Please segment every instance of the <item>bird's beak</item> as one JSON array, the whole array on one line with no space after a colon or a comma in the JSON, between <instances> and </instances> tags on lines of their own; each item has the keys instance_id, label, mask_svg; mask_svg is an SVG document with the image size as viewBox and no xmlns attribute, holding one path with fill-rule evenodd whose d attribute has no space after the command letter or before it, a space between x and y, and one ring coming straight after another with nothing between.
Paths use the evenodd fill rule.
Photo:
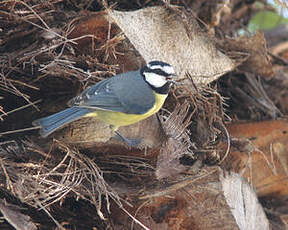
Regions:
<instances>
[{"instance_id":1,"label":"bird's beak","mask_svg":"<svg viewBox=\"0 0 288 230\"><path fill-rule=\"evenodd\" d=\"M176 74L171 74L171 75L167 77L167 81L170 83L176 84L177 86L177 82L174 80L173 79L174 76L175 78Z\"/></svg>"}]
</instances>

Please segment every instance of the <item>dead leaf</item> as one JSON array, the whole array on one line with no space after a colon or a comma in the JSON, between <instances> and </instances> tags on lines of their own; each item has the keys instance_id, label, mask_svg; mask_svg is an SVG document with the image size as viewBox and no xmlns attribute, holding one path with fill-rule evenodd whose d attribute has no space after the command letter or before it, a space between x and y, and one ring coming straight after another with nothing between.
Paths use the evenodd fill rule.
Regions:
<instances>
[{"instance_id":1,"label":"dead leaf","mask_svg":"<svg viewBox=\"0 0 288 230\"><path fill-rule=\"evenodd\" d=\"M185 73L189 72L193 76L193 80L196 85L207 84L213 81L222 75L234 68L234 62L218 50L216 48L209 36L201 31L195 19L192 18L189 22L190 34L187 33L187 28L180 17L175 14L164 7L150 7L134 11L125 12L115 11L109 11L109 15L120 28L143 58L147 62L153 60L160 60L165 61L171 64L180 78L184 78Z\"/></svg>"},{"instance_id":2,"label":"dead leaf","mask_svg":"<svg viewBox=\"0 0 288 230\"><path fill-rule=\"evenodd\" d=\"M17 206L12 205L7 203L5 200L1 199L0 202L0 210L5 219L6 220L17 230L36 230L37 228L36 224L32 222L30 217L21 213L19 208L17 211Z\"/></svg>"},{"instance_id":3,"label":"dead leaf","mask_svg":"<svg viewBox=\"0 0 288 230\"><path fill-rule=\"evenodd\" d=\"M256 34L250 37L244 36L240 37L237 39L228 39L223 40L222 45L224 50L232 52L233 51L247 53L249 54L249 58L241 64L238 68L242 71L253 73L266 77L272 77L274 74L270 60L268 58L267 52L266 41L262 32L257 32Z\"/></svg>"},{"instance_id":4,"label":"dead leaf","mask_svg":"<svg viewBox=\"0 0 288 230\"><path fill-rule=\"evenodd\" d=\"M258 196L269 196L284 197L288 195L287 187L288 187L287 171L288 167L288 156L287 152L288 146L288 122L285 120L274 120L272 121L268 121L249 123L235 123L227 126L228 131L232 139L231 143L232 149L228 156L223 166L228 170L231 170L241 174L250 181L255 186Z\"/></svg>"}]
</instances>

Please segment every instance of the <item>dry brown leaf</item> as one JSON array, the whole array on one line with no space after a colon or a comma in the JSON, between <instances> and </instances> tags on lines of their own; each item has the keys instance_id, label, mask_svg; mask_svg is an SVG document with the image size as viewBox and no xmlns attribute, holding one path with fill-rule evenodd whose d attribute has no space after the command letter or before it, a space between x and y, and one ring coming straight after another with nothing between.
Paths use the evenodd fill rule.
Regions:
<instances>
[{"instance_id":1,"label":"dry brown leaf","mask_svg":"<svg viewBox=\"0 0 288 230\"><path fill-rule=\"evenodd\" d=\"M268 58L267 52L266 41L262 32L257 32L256 34L250 37L243 36L236 39L225 39L222 44L225 50L232 52L232 51L239 52L248 53L249 57L245 62L238 67L241 71L249 72L266 77L272 77L274 74L270 61Z\"/></svg>"},{"instance_id":2,"label":"dry brown leaf","mask_svg":"<svg viewBox=\"0 0 288 230\"><path fill-rule=\"evenodd\" d=\"M16 230L36 230L37 228L36 224L34 223L33 222L31 218L27 215L22 214L20 208L17 206L12 205L6 202L5 200L1 199L0 202L0 210L5 220L9 222Z\"/></svg>"},{"instance_id":3,"label":"dry brown leaf","mask_svg":"<svg viewBox=\"0 0 288 230\"><path fill-rule=\"evenodd\" d=\"M232 60L216 49L213 43L208 37L208 35L202 32L194 19L190 17L189 24L189 35L187 32L187 26L185 26L181 18L164 7L150 7L134 11L126 12L114 11L110 10L109 15L120 28L143 58L147 62L153 60L162 60L172 64L180 78L184 78L185 73L189 72L193 76L193 80L196 85L207 84L234 68L234 64Z\"/></svg>"},{"instance_id":4,"label":"dry brown leaf","mask_svg":"<svg viewBox=\"0 0 288 230\"><path fill-rule=\"evenodd\" d=\"M265 196L284 197L288 195L288 181L287 177L288 173L288 157L287 153L288 145L288 122L284 120L275 120L273 121L269 121L249 123L232 124L227 126L228 131L232 138L232 150L229 155L224 164L224 166L227 170L231 170L240 173L250 181L251 181L256 189L258 196Z\"/></svg>"},{"instance_id":5,"label":"dry brown leaf","mask_svg":"<svg viewBox=\"0 0 288 230\"><path fill-rule=\"evenodd\" d=\"M168 185L167 184L160 189L150 192L146 188L146 195L139 198L146 201L141 204L133 202L136 206L129 208L131 213L135 213L136 218L150 229L188 230L193 229L214 230L219 229L223 230L234 229L250 229L269 230L269 224L262 208L258 201L255 193L245 181L240 178L240 176L234 173L228 175L219 168L205 167L197 176L187 177L184 180ZM120 211L115 210L111 213L115 221L123 226L130 226L131 221L120 214L119 218ZM134 222L133 229L143 229Z\"/></svg>"},{"instance_id":6,"label":"dry brown leaf","mask_svg":"<svg viewBox=\"0 0 288 230\"><path fill-rule=\"evenodd\" d=\"M144 64L144 60L133 47L126 37L121 33L120 28L114 23L109 21L108 16L106 11L101 11L78 19L72 24L74 24L72 32L68 36L69 39L76 39L77 43L78 44L74 46L77 48L77 52L83 54L91 52L96 52L98 59L104 59L107 63L120 66L119 71L116 73L120 73L138 69L140 67Z\"/></svg>"}]
</instances>

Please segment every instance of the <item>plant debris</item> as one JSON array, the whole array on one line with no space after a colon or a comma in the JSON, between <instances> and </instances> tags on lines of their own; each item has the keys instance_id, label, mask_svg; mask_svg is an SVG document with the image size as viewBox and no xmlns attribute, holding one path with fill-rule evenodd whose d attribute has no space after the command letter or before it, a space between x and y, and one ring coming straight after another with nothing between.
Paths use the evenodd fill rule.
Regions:
<instances>
[{"instance_id":1,"label":"plant debris","mask_svg":"<svg viewBox=\"0 0 288 230\"><path fill-rule=\"evenodd\" d=\"M283 26L276 31L239 36L239 31L245 31L252 16L260 9L256 4L267 10L273 10L266 0L257 1L206 1L202 0L112 1L79 1L51 0L44 2L32 0L0 1L0 211L6 221L0 222L0 228L31 229L153 229L225 229L238 228L269 229L269 223L275 229L287 228L287 185L287 120L282 118L288 114L287 65L287 27ZM31 124L33 120L63 110L69 100L91 85L116 74L140 68L147 62L156 59L166 61L174 67L178 75L177 82L159 113L143 121L120 129L121 133L129 138L141 138L141 145L131 149L115 138L108 125L91 118L84 118L67 126L45 139L39 137L37 130ZM261 204L257 201L257 196L261 198ZM251 187L255 186L256 194Z\"/></svg>"}]
</instances>

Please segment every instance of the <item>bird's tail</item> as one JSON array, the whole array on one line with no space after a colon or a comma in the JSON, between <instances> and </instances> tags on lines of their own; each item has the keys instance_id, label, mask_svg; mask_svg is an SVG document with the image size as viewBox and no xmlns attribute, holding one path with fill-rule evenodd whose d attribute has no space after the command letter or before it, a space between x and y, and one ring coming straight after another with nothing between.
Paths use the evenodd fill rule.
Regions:
<instances>
[{"instance_id":1,"label":"bird's tail","mask_svg":"<svg viewBox=\"0 0 288 230\"><path fill-rule=\"evenodd\" d=\"M53 132L58 129L71 122L75 121L79 119L85 115L91 112L91 109L76 107L72 107L67 109L66 109L55 114L33 121L32 125L36 126L40 126L41 127L40 132L41 137L46 137Z\"/></svg>"}]
</instances>

